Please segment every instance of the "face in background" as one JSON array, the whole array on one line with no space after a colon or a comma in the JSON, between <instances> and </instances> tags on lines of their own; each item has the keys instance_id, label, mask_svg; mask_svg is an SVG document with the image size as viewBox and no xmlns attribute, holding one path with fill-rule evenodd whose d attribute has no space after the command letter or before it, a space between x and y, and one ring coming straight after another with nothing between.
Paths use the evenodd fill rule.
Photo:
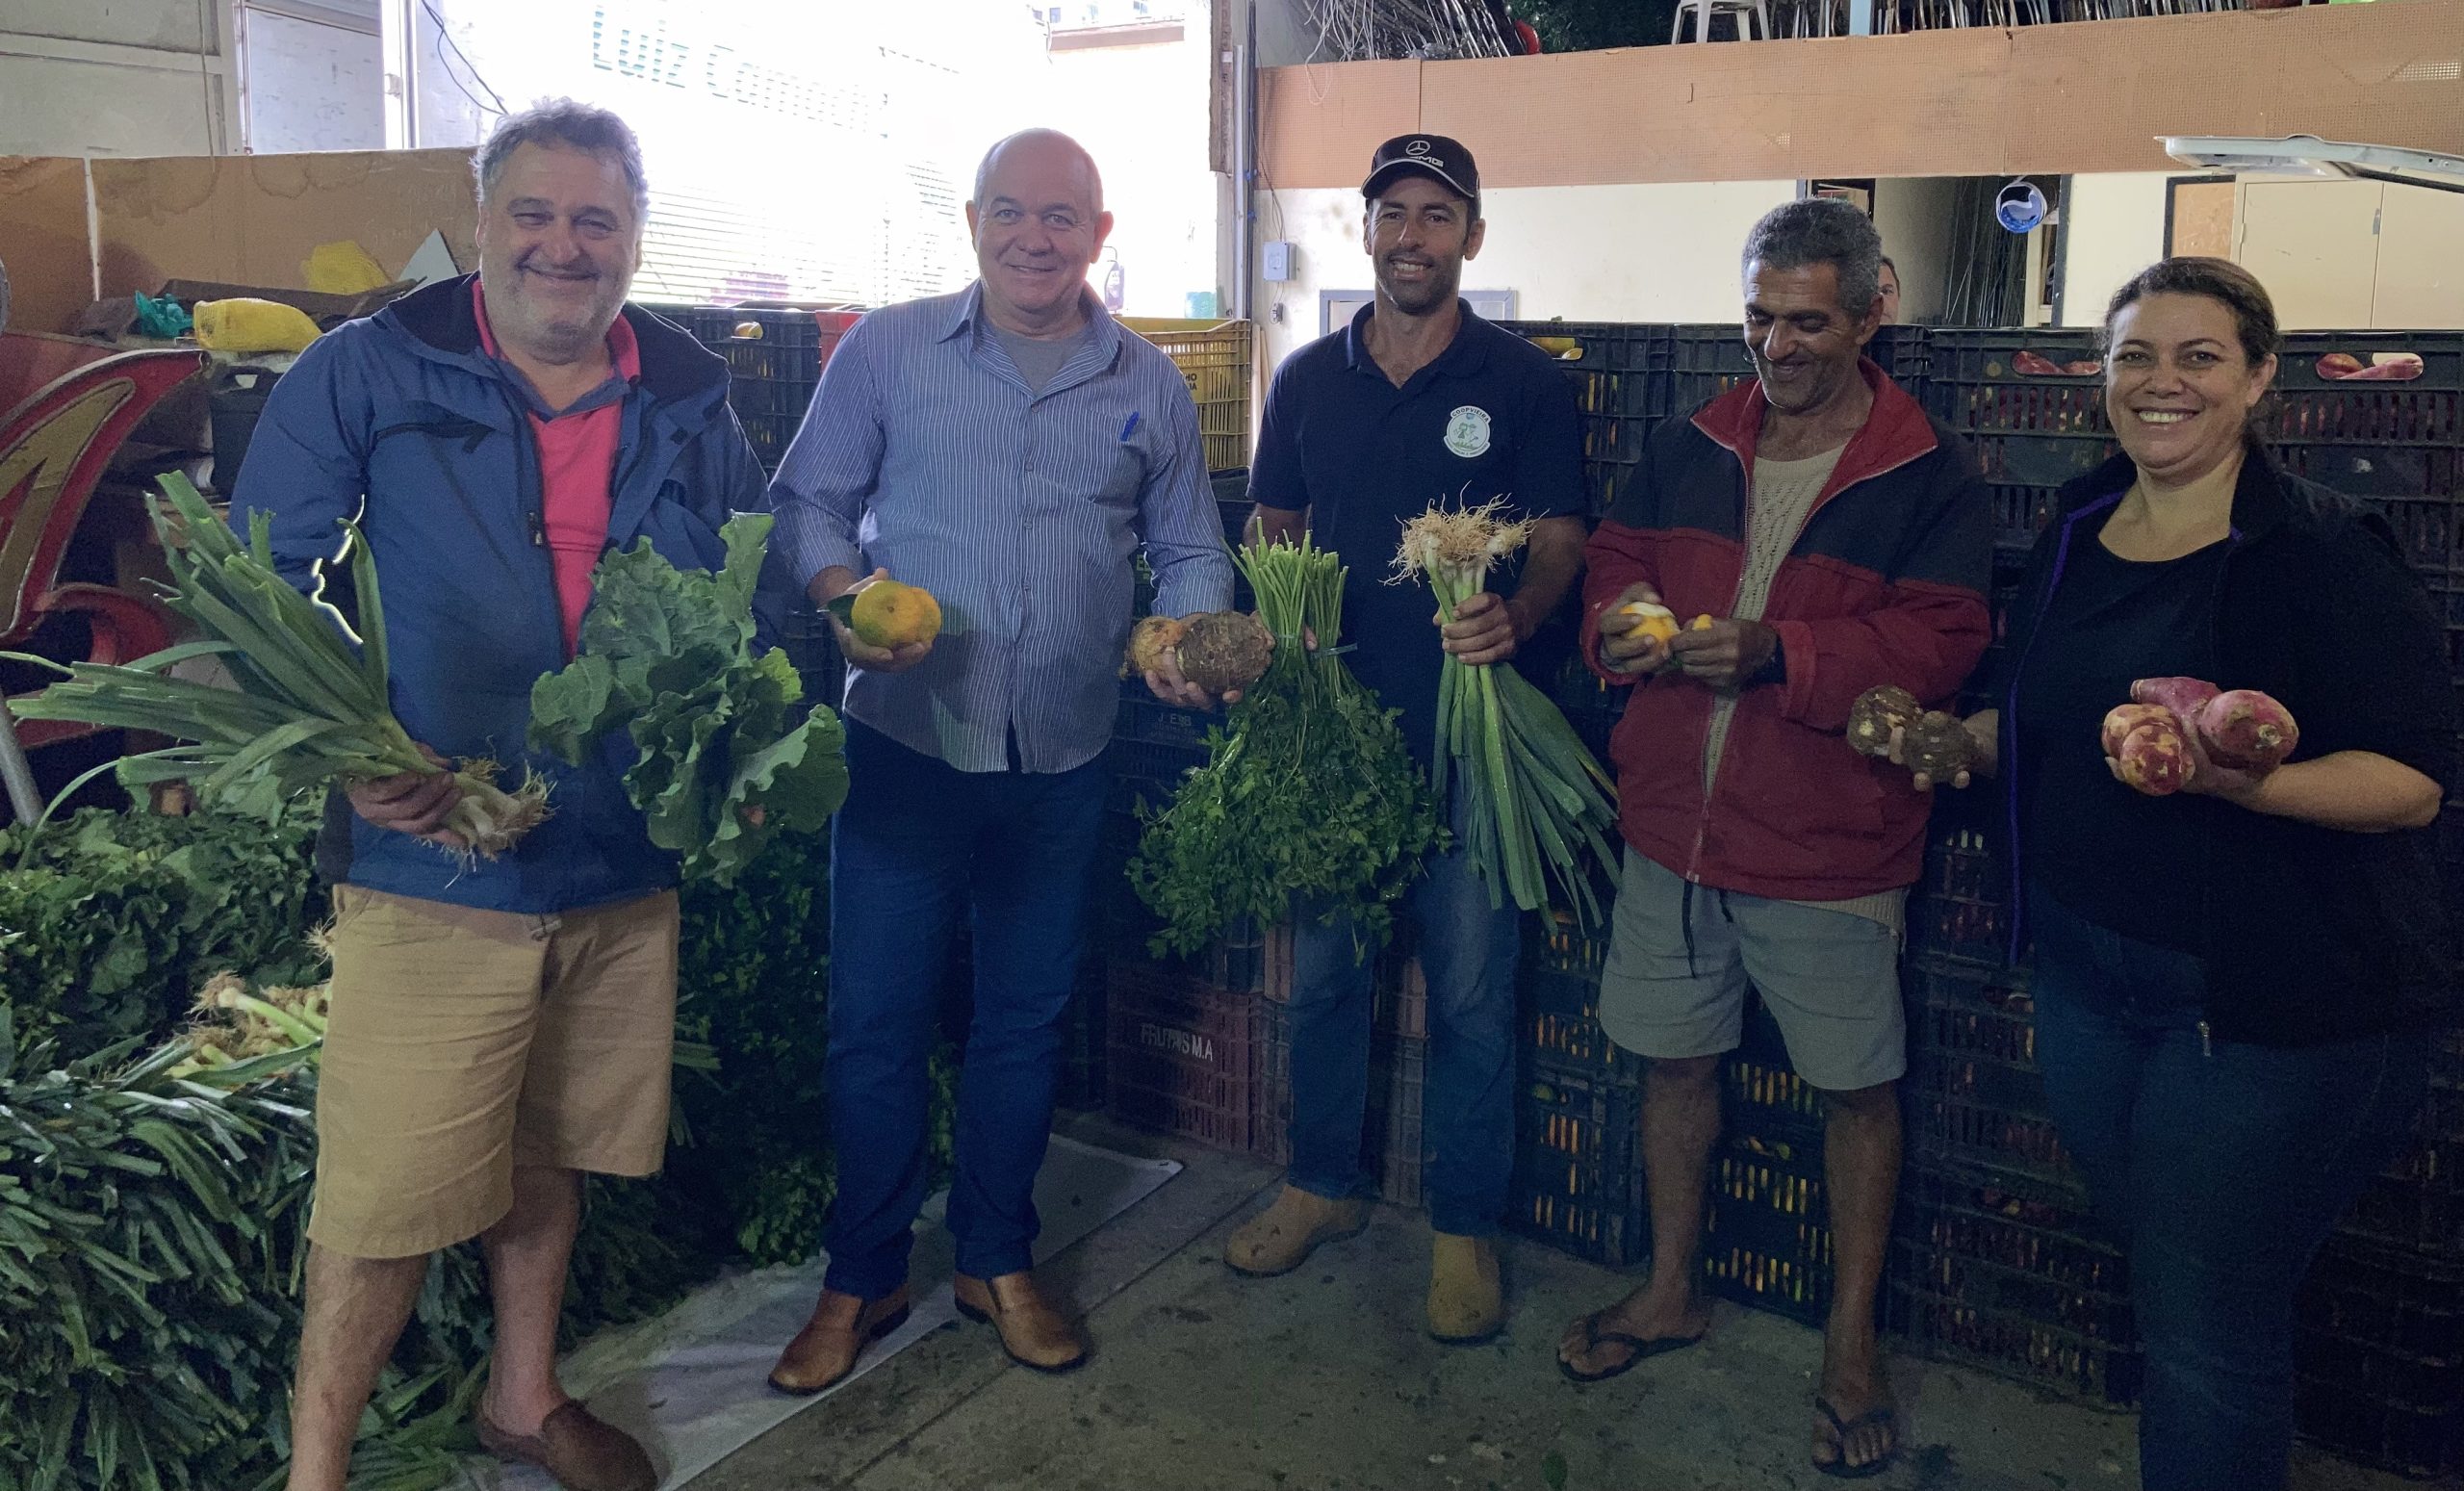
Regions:
<instances>
[{"instance_id":1,"label":"face in background","mask_svg":"<svg viewBox=\"0 0 2464 1491\"><path fill-rule=\"evenodd\" d=\"M2233 311L2224 302L2200 295L2162 293L2145 296L2123 308L2111 321L2106 392L2107 416L2123 449L2144 474L2175 485L2214 472L2243 447L2250 412L2272 384L2277 363L2272 355L2253 367L2240 344Z\"/></svg>"},{"instance_id":2,"label":"face in background","mask_svg":"<svg viewBox=\"0 0 2464 1491\"><path fill-rule=\"evenodd\" d=\"M505 159L494 182L486 186L477 230L481 280L491 327L501 345L549 364L572 362L602 343L628 296L641 254L642 225L631 186L617 159L561 145L526 142Z\"/></svg>"},{"instance_id":3,"label":"face in background","mask_svg":"<svg viewBox=\"0 0 2464 1491\"><path fill-rule=\"evenodd\" d=\"M1859 378L1858 364L1863 347L1881 324L1881 299L1854 313L1840 304L1837 267L1827 262L1783 270L1756 260L1746 266L1744 336L1771 408L1791 416L1816 413L1846 394Z\"/></svg>"},{"instance_id":4,"label":"face in background","mask_svg":"<svg viewBox=\"0 0 2464 1491\"><path fill-rule=\"evenodd\" d=\"M1365 207L1364 244L1381 297L1408 316L1424 316L1441 309L1458 296L1463 263L1476 256L1484 235L1484 222L1472 219L1472 204L1442 183L1423 174L1407 173L1397 176Z\"/></svg>"},{"instance_id":5,"label":"face in background","mask_svg":"<svg viewBox=\"0 0 2464 1491\"><path fill-rule=\"evenodd\" d=\"M1901 288L1895 267L1886 262L1882 265L1879 279L1883 324L1897 324L1900 319Z\"/></svg>"},{"instance_id":6,"label":"face in background","mask_svg":"<svg viewBox=\"0 0 2464 1491\"><path fill-rule=\"evenodd\" d=\"M1088 272L1111 232L1113 217L1102 210L1100 178L1090 157L1073 141L1056 133L1031 132L1002 142L985 165L977 198L965 208L988 308L996 324L1024 331L1072 322Z\"/></svg>"}]
</instances>

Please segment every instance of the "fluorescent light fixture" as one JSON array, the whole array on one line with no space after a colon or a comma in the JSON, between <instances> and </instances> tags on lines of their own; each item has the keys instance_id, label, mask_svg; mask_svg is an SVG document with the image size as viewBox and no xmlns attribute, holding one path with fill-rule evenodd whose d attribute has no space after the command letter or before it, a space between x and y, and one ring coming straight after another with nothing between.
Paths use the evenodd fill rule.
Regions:
<instances>
[{"instance_id":1,"label":"fluorescent light fixture","mask_svg":"<svg viewBox=\"0 0 2464 1491\"><path fill-rule=\"evenodd\" d=\"M2331 178L2371 179L2464 193L2464 157L2388 146L2330 141L2308 136L2279 138L2164 136L2161 141L2171 159L2187 165L2240 173L2291 174Z\"/></svg>"}]
</instances>

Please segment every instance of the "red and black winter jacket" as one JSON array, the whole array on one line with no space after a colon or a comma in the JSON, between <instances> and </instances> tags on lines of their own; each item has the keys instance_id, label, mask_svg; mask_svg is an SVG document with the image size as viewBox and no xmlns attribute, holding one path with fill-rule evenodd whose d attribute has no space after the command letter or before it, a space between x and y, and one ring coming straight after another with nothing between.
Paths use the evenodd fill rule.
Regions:
<instances>
[{"instance_id":1,"label":"red and black winter jacket","mask_svg":"<svg viewBox=\"0 0 2464 1491\"><path fill-rule=\"evenodd\" d=\"M1611 739L1623 835L1635 850L1697 884L1782 899L1846 899L1912 884L1920 875L1927 801L1904 770L1854 753L1843 737L1851 704L1875 684L1899 684L1934 707L1948 702L1988 647L1992 529L1991 502L1964 448L1874 364L1860 365L1876 399L1865 426L1853 438L1775 577L1762 619L1779 633L1784 681L1747 688L1738 699L1716 779L1706 793L1703 766L1714 692L1671 671L1637 683ZM1632 583L1652 584L1679 618L1732 615L1744 568L1752 466L1766 401L1757 379L1652 432L1636 474L1587 544L1581 649L1590 665L1614 685L1636 682L1601 665L1599 614Z\"/></svg>"}]
</instances>

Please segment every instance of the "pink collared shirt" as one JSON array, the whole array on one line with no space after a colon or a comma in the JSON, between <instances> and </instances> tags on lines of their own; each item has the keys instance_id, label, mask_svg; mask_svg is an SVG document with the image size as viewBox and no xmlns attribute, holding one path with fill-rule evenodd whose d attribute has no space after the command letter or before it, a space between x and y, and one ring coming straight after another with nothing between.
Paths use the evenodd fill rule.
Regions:
<instances>
[{"instance_id":1,"label":"pink collared shirt","mask_svg":"<svg viewBox=\"0 0 2464 1491\"><path fill-rule=\"evenodd\" d=\"M552 561L568 656L578 649L579 627L592 596L592 571L608 539L614 467L620 443L623 414L621 399L599 400L587 395L574 407L552 416L542 416L535 407L527 410L540 464L542 495L541 524ZM615 377L629 383L640 377L638 339L621 314L610 326L606 341ZM482 347L490 357L501 357L490 324L480 282L473 277L473 296Z\"/></svg>"}]
</instances>

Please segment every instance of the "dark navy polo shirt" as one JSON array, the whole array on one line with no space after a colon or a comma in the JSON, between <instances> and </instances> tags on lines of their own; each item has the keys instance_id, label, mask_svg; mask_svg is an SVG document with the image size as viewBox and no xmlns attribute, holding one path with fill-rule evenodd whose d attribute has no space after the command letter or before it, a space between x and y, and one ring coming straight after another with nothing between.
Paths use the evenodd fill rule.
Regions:
<instances>
[{"instance_id":1,"label":"dark navy polo shirt","mask_svg":"<svg viewBox=\"0 0 2464 1491\"><path fill-rule=\"evenodd\" d=\"M1570 383L1549 356L1522 338L1489 323L1464 304L1458 332L1445 351L1398 389L1378 367L1362 339L1373 307L1364 307L1348 326L1292 353L1272 377L1251 470L1250 498L1268 507L1308 511L1316 543L1338 552L1347 568L1343 616L1351 670L1389 707L1402 710L1401 727L1417 759L1426 766L1433 751L1441 657L1433 594L1424 580L1387 584L1402 524L1434 504L1476 505L1502 497L1525 517L1582 516L1585 512L1577 410ZM1489 588L1510 595L1521 564L1519 557L1490 574Z\"/></svg>"}]
</instances>

